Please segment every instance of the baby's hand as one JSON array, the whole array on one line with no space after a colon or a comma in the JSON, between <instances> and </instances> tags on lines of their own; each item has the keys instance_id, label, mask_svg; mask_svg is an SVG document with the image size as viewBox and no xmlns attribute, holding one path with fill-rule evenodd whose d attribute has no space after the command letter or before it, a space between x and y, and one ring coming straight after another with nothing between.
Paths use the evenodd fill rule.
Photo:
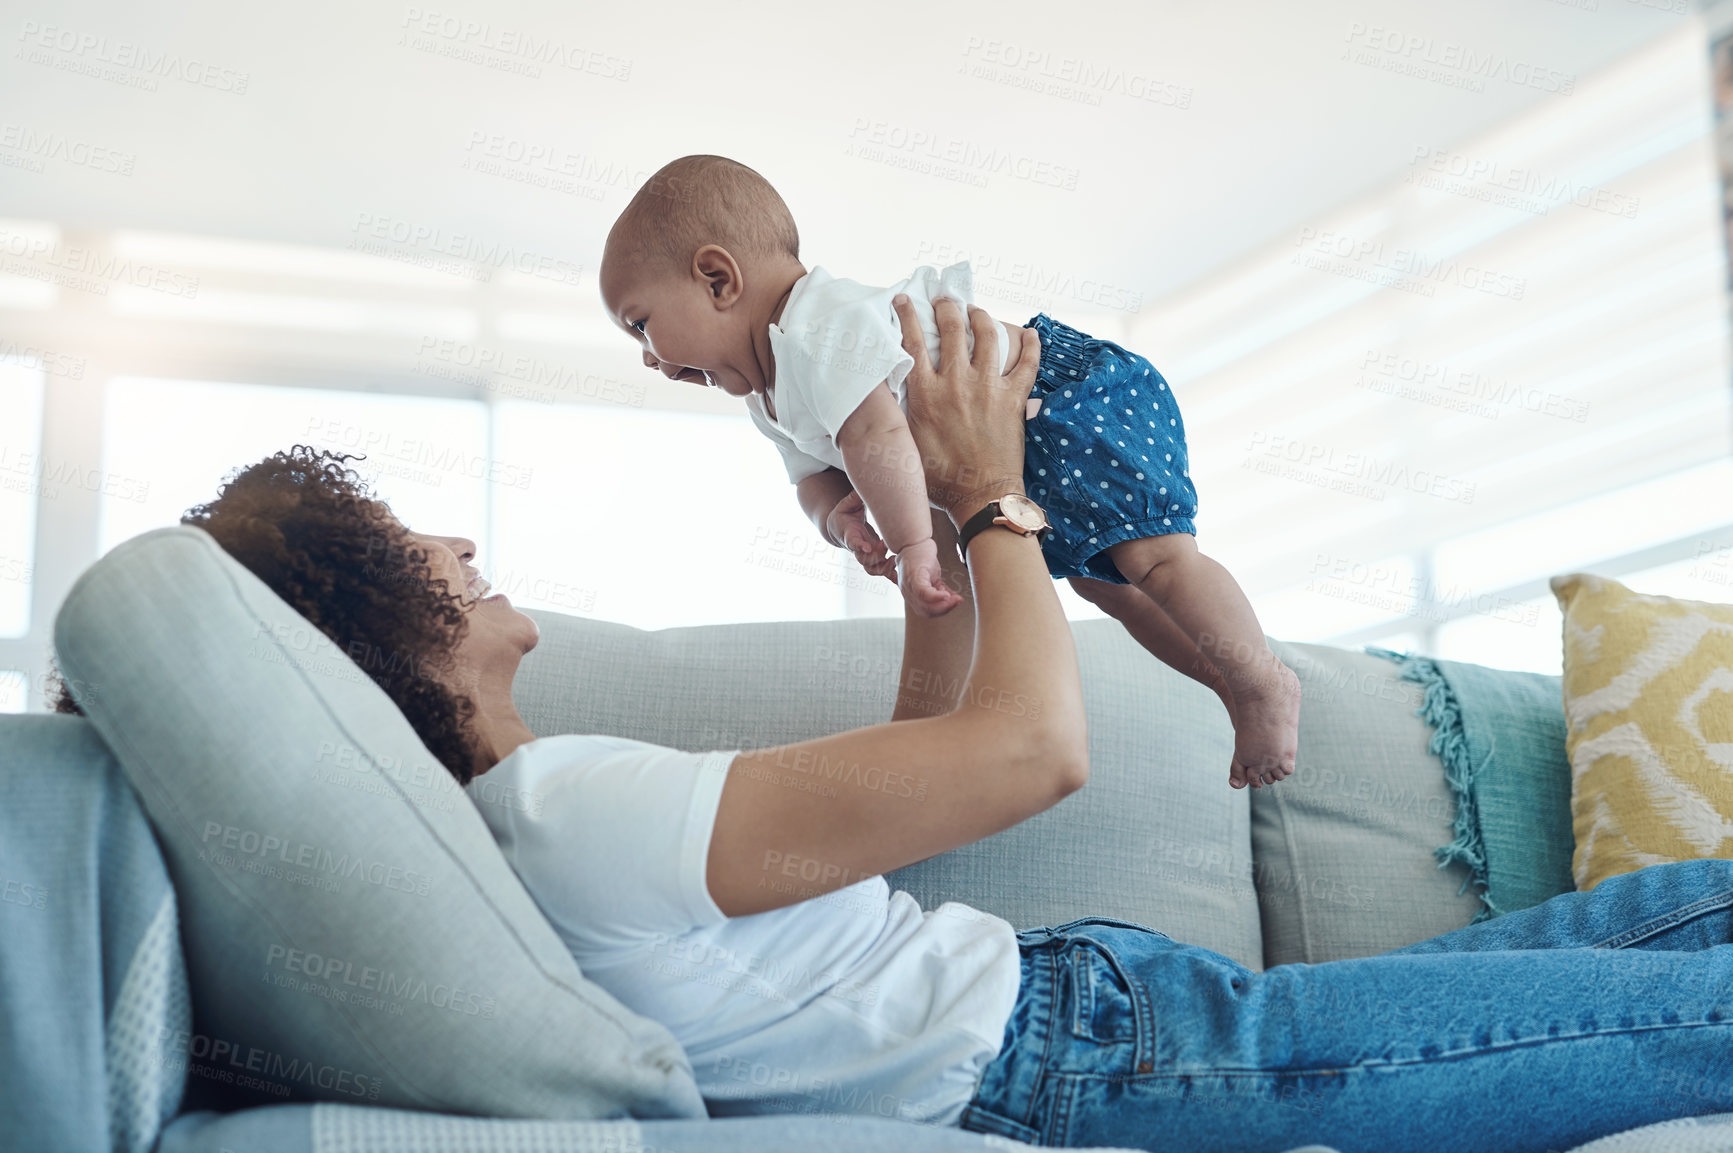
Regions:
<instances>
[{"instance_id":1,"label":"baby's hand","mask_svg":"<svg viewBox=\"0 0 1733 1153\"><path fill-rule=\"evenodd\" d=\"M896 562L889 555L885 544L866 518L864 502L858 492L851 490L835 505L827 516L826 530L830 540L849 550L867 573L896 581Z\"/></svg>"},{"instance_id":2,"label":"baby's hand","mask_svg":"<svg viewBox=\"0 0 1733 1153\"><path fill-rule=\"evenodd\" d=\"M935 542L931 537L906 547L897 557L900 570L900 587L906 602L924 616L937 617L944 615L962 602L962 597L945 583Z\"/></svg>"}]
</instances>

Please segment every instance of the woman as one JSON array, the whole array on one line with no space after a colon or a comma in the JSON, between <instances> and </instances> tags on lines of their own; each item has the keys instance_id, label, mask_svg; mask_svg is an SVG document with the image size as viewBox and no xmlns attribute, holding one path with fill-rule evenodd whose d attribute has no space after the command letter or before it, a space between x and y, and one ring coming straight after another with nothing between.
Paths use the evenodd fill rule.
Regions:
<instances>
[{"instance_id":1,"label":"woman","mask_svg":"<svg viewBox=\"0 0 1733 1153\"><path fill-rule=\"evenodd\" d=\"M973 601L940 619L907 618L900 694L890 723L779 748L694 755L609 736L533 737L512 705L511 680L537 629L474 573L471 541L409 532L332 457L298 449L242 471L186 520L203 528L349 653L416 653L420 659L368 668L461 782L484 774L534 805L478 805L515 869L590 977L680 1038L713 1114L813 1111L887 1114L1050 1144L1262 1151L1324 1141L1342 1150L1560 1149L1653 1120L1733 1109L1733 862L1665 864L1380 957L1257 971L1139 925L1096 918L1017 933L1003 920L952 902L924 913L881 874L989 835L1043 811L1088 780L1085 729L1075 652L1035 538L1003 525L972 534L953 580ZM928 365L913 315L899 308L914 369L909 414L947 543L989 502L1021 492L1022 415L1038 358L1031 344L1009 382L961 355L962 315L942 305L940 370ZM820 762L836 768L834 795L785 785ZM971 311L977 349L992 350L985 314ZM918 801L891 780L926 780ZM1038 708L996 708L1020 696Z\"/></svg>"}]
</instances>

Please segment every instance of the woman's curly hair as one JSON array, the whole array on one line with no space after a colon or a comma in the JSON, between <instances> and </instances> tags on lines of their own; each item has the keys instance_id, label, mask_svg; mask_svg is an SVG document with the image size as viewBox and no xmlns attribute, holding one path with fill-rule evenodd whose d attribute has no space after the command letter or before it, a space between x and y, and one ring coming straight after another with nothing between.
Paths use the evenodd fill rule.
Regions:
<instances>
[{"instance_id":1,"label":"woman's curly hair","mask_svg":"<svg viewBox=\"0 0 1733 1153\"><path fill-rule=\"evenodd\" d=\"M346 461L362 457L298 445L228 474L216 499L188 510L180 521L209 533L219 545L349 656L397 705L425 744L462 785L472 779L479 751L470 724L476 709L470 697L452 691L434 675L451 667L452 656L469 627L456 590L434 576L425 551ZM54 701L55 712L78 712L70 693L62 683Z\"/></svg>"}]
</instances>

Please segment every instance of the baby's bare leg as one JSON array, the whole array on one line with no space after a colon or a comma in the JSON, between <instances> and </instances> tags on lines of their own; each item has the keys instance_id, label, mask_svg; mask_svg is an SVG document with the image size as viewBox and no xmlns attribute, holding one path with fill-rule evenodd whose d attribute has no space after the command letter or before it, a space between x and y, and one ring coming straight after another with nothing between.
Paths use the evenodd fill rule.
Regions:
<instances>
[{"instance_id":1,"label":"baby's bare leg","mask_svg":"<svg viewBox=\"0 0 1733 1153\"><path fill-rule=\"evenodd\" d=\"M1254 612L1233 577L1221 565L1199 552L1191 534L1177 533L1122 542L1108 551L1121 574L1147 596L1220 671L1233 703L1229 709L1236 728L1236 761L1250 781L1278 781L1292 773L1296 751L1300 692L1299 680L1269 649ZM1173 665L1191 675L1185 665ZM1167 661L1162 651L1150 650Z\"/></svg>"},{"instance_id":2,"label":"baby's bare leg","mask_svg":"<svg viewBox=\"0 0 1733 1153\"><path fill-rule=\"evenodd\" d=\"M1232 695L1220 670L1166 613L1163 609L1134 585L1113 583L1086 578L1070 578L1068 583L1079 596L1121 623L1129 635L1159 660L1215 692L1232 716Z\"/></svg>"},{"instance_id":3,"label":"baby's bare leg","mask_svg":"<svg viewBox=\"0 0 1733 1153\"><path fill-rule=\"evenodd\" d=\"M1069 583L1079 596L1100 608L1122 624L1129 635L1153 655L1171 667L1193 678L1216 693L1239 732L1235 701L1220 670L1166 613L1161 607L1134 585L1112 583L1083 578L1071 578ZM1279 779L1269 774L1250 775L1236 756L1230 761L1230 785L1235 788L1249 786L1256 788Z\"/></svg>"}]
</instances>

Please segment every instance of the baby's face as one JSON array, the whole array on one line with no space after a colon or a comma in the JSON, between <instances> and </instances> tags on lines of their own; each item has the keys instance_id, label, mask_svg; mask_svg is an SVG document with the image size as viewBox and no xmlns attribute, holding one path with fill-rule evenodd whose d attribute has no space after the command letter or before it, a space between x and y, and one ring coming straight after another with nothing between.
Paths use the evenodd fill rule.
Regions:
<instances>
[{"instance_id":1,"label":"baby's face","mask_svg":"<svg viewBox=\"0 0 1733 1153\"><path fill-rule=\"evenodd\" d=\"M740 343L737 313L714 308L704 282L695 275L675 272L648 272L605 261L599 278L603 301L612 319L641 345L644 363L671 379L719 388L733 396L747 396L756 391L752 381L733 367L731 354Z\"/></svg>"}]
</instances>

